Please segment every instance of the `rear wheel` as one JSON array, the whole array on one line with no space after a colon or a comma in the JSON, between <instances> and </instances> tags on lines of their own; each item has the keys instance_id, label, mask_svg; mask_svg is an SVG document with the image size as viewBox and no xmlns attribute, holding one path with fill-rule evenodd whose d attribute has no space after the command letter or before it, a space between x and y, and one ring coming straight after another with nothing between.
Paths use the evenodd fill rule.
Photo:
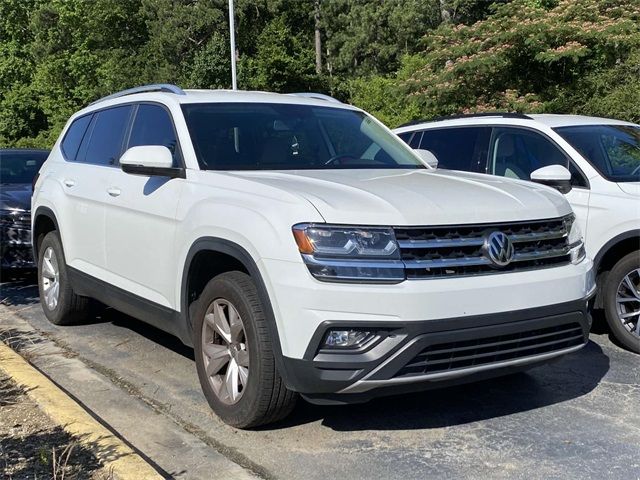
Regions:
<instances>
[{"instance_id":1,"label":"rear wheel","mask_svg":"<svg viewBox=\"0 0 640 480\"><path fill-rule=\"evenodd\" d=\"M216 277L207 284L193 309L196 365L202 389L212 409L224 422L239 428L247 428L277 421L289 414L295 405L296 393L287 390L276 368L272 341L270 337L263 308L254 283L250 276L241 272L227 272Z\"/></svg>"},{"instance_id":2,"label":"rear wheel","mask_svg":"<svg viewBox=\"0 0 640 480\"><path fill-rule=\"evenodd\" d=\"M68 325L80 322L87 318L89 311L89 299L75 294L70 284L62 245L57 232L53 231L47 234L42 241L39 249L38 268L38 279L41 304L46 317L52 323L58 325Z\"/></svg>"},{"instance_id":3,"label":"rear wheel","mask_svg":"<svg viewBox=\"0 0 640 480\"><path fill-rule=\"evenodd\" d=\"M610 328L614 336L623 346L636 353L640 353L640 252L634 252L620 259L609 273L604 288L604 299L605 315Z\"/></svg>"}]
</instances>

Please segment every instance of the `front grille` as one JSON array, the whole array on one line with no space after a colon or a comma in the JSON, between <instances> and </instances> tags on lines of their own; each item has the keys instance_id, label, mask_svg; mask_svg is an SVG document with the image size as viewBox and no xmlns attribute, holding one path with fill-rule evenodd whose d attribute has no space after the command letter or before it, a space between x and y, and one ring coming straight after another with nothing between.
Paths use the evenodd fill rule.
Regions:
<instances>
[{"instance_id":1,"label":"front grille","mask_svg":"<svg viewBox=\"0 0 640 480\"><path fill-rule=\"evenodd\" d=\"M15 245L30 246L31 242L31 227L30 212L19 210L0 210L0 243L4 245ZM3 264L5 263L3 257Z\"/></svg>"},{"instance_id":2,"label":"front grille","mask_svg":"<svg viewBox=\"0 0 640 480\"><path fill-rule=\"evenodd\" d=\"M581 326L576 322L556 326L515 333L469 340L436 344L428 346L417 355L398 372L394 377L401 377L448 372L507 361L561 350L583 344L584 340Z\"/></svg>"},{"instance_id":3,"label":"front grille","mask_svg":"<svg viewBox=\"0 0 640 480\"><path fill-rule=\"evenodd\" d=\"M497 273L562 265L570 262L568 235L572 216L557 219L513 223L469 225L461 226L416 227L395 227L394 231L399 244L408 279L423 279ZM488 234L495 231L504 232L514 246L514 257L509 265L497 268L486 254L484 245Z\"/></svg>"},{"instance_id":4,"label":"front grille","mask_svg":"<svg viewBox=\"0 0 640 480\"><path fill-rule=\"evenodd\" d=\"M6 227L17 228L23 228L30 229L31 225L30 212L21 210L0 210L0 226Z\"/></svg>"}]
</instances>

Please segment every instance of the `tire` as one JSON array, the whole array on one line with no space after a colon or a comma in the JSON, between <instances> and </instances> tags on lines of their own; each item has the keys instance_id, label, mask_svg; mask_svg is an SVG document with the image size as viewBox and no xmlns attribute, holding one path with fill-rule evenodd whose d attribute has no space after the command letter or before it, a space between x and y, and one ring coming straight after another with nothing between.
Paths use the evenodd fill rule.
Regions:
<instances>
[{"instance_id":1,"label":"tire","mask_svg":"<svg viewBox=\"0 0 640 480\"><path fill-rule=\"evenodd\" d=\"M607 322L615 339L624 347L636 353L640 353L640 305L640 250L627 255L617 262L608 274L604 288L604 309ZM618 298L626 298L627 302L618 302ZM634 312L639 312L636 316L628 314ZM625 319L621 315L628 315ZM627 322L625 327L622 321ZM635 291L631 289L635 286Z\"/></svg>"},{"instance_id":2,"label":"tire","mask_svg":"<svg viewBox=\"0 0 640 480\"><path fill-rule=\"evenodd\" d=\"M89 314L89 299L75 294L70 284L63 250L59 235L55 230L45 235L39 248L38 269L38 281L41 305L48 320L55 325L70 325L80 323L86 320ZM57 295L52 296L53 289L57 289Z\"/></svg>"},{"instance_id":3,"label":"tire","mask_svg":"<svg viewBox=\"0 0 640 480\"><path fill-rule=\"evenodd\" d=\"M277 370L273 348L263 307L252 279L245 273L234 271L221 274L209 281L193 307L195 356L198 375L205 396L211 408L225 423L238 428L249 428L282 420L291 412L297 400L297 394L287 389ZM239 372L234 383L235 372ZM235 393L234 387L241 391ZM224 327L225 319L228 328Z\"/></svg>"}]
</instances>

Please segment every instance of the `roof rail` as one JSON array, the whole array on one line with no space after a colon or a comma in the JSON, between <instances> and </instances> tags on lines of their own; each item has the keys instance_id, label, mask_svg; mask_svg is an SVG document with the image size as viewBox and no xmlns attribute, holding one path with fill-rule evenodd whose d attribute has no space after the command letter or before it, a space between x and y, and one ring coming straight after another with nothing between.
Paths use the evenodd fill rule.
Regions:
<instances>
[{"instance_id":1,"label":"roof rail","mask_svg":"<svg viewBox=\"0 0 640 480\"><path fill-rule=\"evenodd\" d=\"M323 100L335 103L343 103L335 98L325 94L320 93L308 92L299 92L295 93L289 93L288 95L296 96L315 99Z\"/></svg>"},{"instance_id":2,"label":"roof rail","mask_svg":"<svg viewBox=\"0 0 640 480\"><path fill-rule=\"evenodd\" d=\"M479 117L499 117L503 118L526 119L531 119L533 118L525 114L513 112L483 112L479 113L459 114L445 116L440 116L427 119L416 120L402 124L399 128L425 123L448 120Z\"/></svg>"},{"instance_id":3,"label":"roof rail","mask_svg":"<svg viewBox=\"0 0 640 480\"><path fill-rule=\"evenodd\" d=\"M151 92L162 92L173 93L177 95L187 95L181 88L171 84L150 84L120 91L101 98L90 103L90 105L124 96L140 93Z\"/></svg>"}]
</instances>

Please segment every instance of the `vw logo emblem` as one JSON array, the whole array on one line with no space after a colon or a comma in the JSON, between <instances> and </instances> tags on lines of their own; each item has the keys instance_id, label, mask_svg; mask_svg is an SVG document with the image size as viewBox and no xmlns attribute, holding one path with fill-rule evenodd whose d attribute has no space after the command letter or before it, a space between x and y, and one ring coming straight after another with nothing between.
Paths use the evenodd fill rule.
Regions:
<instances>
[{"instance_id":1,"label":"vw logo emblem","mask_svg":"<svg viewBox=\"0 0 640 480\"><path fill-rule=\"evenodd\" d=\"M485 240L485 254L494 265L499 267L503 267L509 264L513 260L514 254L514 247L507 235L499 231L493 231Z\"/></svg>"}]
</instances>

